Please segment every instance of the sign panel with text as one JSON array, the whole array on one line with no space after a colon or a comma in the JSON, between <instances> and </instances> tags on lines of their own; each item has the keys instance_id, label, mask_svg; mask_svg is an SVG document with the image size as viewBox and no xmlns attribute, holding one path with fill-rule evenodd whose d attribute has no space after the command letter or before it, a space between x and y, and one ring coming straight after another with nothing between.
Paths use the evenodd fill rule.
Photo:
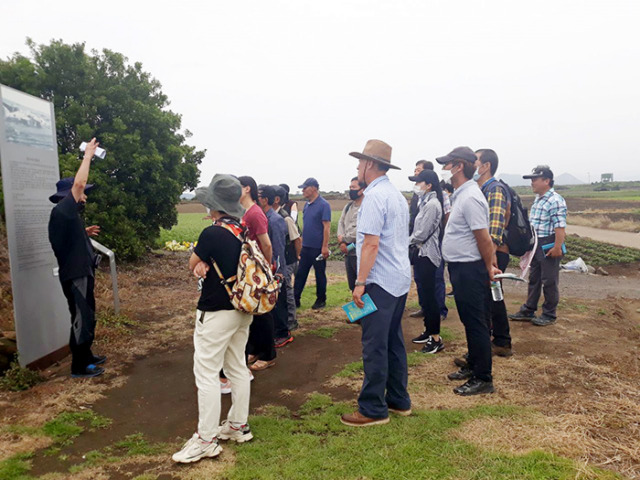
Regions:
<instances>
[{"instance_id":1,"label":"sign panel with text","mask_svg":"<svg viewBox=\"0 0 640 480\"><path fill-rule=\"evenodd\" d=\"M48 219L53 206L47 198L54 192L59 173L53 104L44 100L5 86L0 85L0 98L2 106L0 113L0 155L8 242L10 258L15 326L21 366L28 365L61 351L68 344L70 325L68 309L57 274L57 263L48 240Z\"/></svg>"}]
</instances>

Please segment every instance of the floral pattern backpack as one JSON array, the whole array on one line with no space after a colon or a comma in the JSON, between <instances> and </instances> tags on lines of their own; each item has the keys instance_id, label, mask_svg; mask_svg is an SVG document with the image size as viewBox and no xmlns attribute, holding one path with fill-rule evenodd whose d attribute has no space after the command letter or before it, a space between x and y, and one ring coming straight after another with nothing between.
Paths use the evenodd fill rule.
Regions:
<instances>
[{"instance_id":1,"label":"floral pattern backpack","mask_svg":"<svg viewBox=\"0 0 640 480\"><path fill-rule=\"evenodd\" d=\"M244 313L255 315L259 315L270 312L275 306L280 288L279 280L272 270L256 241L246 238L243 226L232 220L224 218L215 223L235 235L242 244L236 275L225 279L220 269L212 257L211 261L229 296L231 303L235 309Z\"/></svg>"}]
</instances>

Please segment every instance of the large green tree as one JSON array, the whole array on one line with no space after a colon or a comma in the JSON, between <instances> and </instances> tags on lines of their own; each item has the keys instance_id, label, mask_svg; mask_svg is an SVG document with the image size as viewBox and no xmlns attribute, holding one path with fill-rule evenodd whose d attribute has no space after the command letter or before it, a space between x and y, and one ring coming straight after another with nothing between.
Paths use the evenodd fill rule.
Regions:
<instances>
[{"instance_id":1,"label":"large green tree","mask_svg":"<svg viewBox=\"0 0 640 480\"><path fill-rule=\"evenodd\" d=\"M142 63L130 64L122 54L107 50L86 52L84 43L70 45L54 40L48 45L37 45L28 39L29 57L16 53L5 61L0 60L0 83L54 102L61 176L73 176L78 168L80 159L79 144L95 136L108 153L104 160L94 159L88 181L98 186L90 195L86 210L87 223L102 225L102 232L99 240L123 258L136 258L155 243L161 228L169 228L177 222L176 205L183 190L196 188L199 176L198 166L206 154L185 143L190 132L181 133L181 116L168 109L169 102L158 81L142 69Z\"/></svg>"}]
</instances>

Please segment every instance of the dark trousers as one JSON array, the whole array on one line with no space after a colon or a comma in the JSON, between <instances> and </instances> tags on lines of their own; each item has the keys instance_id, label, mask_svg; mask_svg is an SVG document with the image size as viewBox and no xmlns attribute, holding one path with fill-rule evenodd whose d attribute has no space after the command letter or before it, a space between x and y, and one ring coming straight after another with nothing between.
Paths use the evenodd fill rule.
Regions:
<instances>
[{"instance_id":1,"label":"dark trousers","mask_svg":"<svg viewBox=\"0 0 640 480\"><path fill-rule=\"evenodd\" d=\"M493 342L496 346L505 347L511 347L511 340L509 323L508 321L506 307L504 300L498 301L493 301L490 288L489 286L486 297L486 314L493 337ZM496 252L498 267L503 273L507 269L510 257L506 252Z\"/></svg>"},{"instance_id":2,"label":"dark trousers","mask_svg":"<svg viewBox=\"0 0 640 480\"><path fill-rule=\"evenodd\" d=\"M492 365L490 333L485 314L487 289L489 280L487 271L484 262L480 260L475 262L449 262L448 267L458 313L465 328L469 357L468 362L475 377L485 381L492 381L491 373Z\"/></svg>"},{"instance_id":3,"label":"dark trousers","mask_svg":"<svg viewBox=\"0 0 640 480\"><path fill-rule=\"evenodd\" d=\"M71 373L84 373L87 366L93 363L93 354L91 349L95 336L95 328L96 324L95 313L94 280L92 275L61 282L63 292L67 300L71 318L71 328L69 344L72 356Z\"/></svg>"},{"instance_id":4,"label":"dark trousers","mask_svg":"<svg viewBox=\"0 0 640 480\"><path fill-rule=\"evenodd\" d=\"M357 278L357 255L346 255L344 260L345 262L345 266L349 288L352 292L355 287L355 282Z\"/></svg>"},{"instance_id":5,"label":"dark trousers","mask_svg":"<svg viewBox=\"0 0 640 480\"><path fill-rule=\"evenodd\" d=\"M413 274L418 298L418 302L421 307L424 303L423 293L423 289L422 280L419 274L418 275L418 270L417 265L413 265L413 270L414 270ZM423 312L424 314L424 309Z\"/></svg>"},{"instance_id":6,"label":"dark trousers","mask_svg":"<svg viewBox=\"0 0 640 480\"><path fill-rule=\"evenodd\" d=\"M379 310L362 318L361 322L362 330L362 351L365 376L358 402L360 413L370 418L388 418L388 407L406 410L412 406L407 389L408 377L407 359L402 330L401 321L406 301L406 294L399 297L395 297L376 284L368 284L365 289Z\"/></svg>"},{"instance_id":7,"label":"dark trousers","mask_svg":"<svg viewBox=\"0 0 640 480\"><path fill-rule=\"evenodd\" d=\"M295 300L299 302L307 280L310 269L313 266L316 278L316 299L319 301L326 301L326 290L327 280L325 272L326 268L326 260L317 261L316 259L321 253L321 249L308 247L303 246L301 250L300 259L294 285L294 290Z\"/></svg>"},{"instance_id":8,"label":"dark trousers","mask_svg":"<svg viewBox=\"0 0 640 480\"><path fill-rule=\"evenodd\" d=\"M419 290L419 296L421 309L425 316L424 319L425 330L428 335L440 335L440 305L436 298L436 274L437 268L428 257L418 257L416 264L414 266L414 273Z\"/></svg>"},{"instance_id":9,"label":"dark trousers","mask_svg":"<svg viewBox=\"0 0 640 480\"><path fill-rule=\"evenodd\" d=\"M273 312L269 312L258 316L254 316L250 327L249 336L246 348L246 355L256 355L259 360L268 361L272 360L276 358L276 352L274 344L274 325Z\"/></svg>"},{"instance_id":10,"label":"dark trousers","mask_svg":"<svg viewBox=\"0 0 640 480\"><path fill-rule=\"evenodd\" d=\"M562 257L546 257L539 244L531 263L529 276L528 295L526 303L522 306L521 311L534 314L537 309L541 291L544 293L544 302L542 305L542 311L544 315L552 318L556 318L556 311L559 300L559 272L560 262Z\"/></svg>"},{"instance_id":11,"label":"dark trousers","mask_svg":"<svg viewBox=\"0 0 640 480\"><path fill-rule=\"evenodd\" d=\"M442 260L436 271L436 277L435 292L436 298L440 307L440 315L446 318L448 315L448 309L446 305L446 288L444 278L444 260Z\"/></svg>"},{"instance_id":12,"label":"dark trousers","mask_svg":"<svg viewBox=\"0 0 640 480\"><path fill-rule=\"evenodd\" d=\"M289 336L288 319L288 308L285 284L281 284L280 292L275 306L272 311L274 328L274 338L285 338Z\"/></svg>"}]
</instances>

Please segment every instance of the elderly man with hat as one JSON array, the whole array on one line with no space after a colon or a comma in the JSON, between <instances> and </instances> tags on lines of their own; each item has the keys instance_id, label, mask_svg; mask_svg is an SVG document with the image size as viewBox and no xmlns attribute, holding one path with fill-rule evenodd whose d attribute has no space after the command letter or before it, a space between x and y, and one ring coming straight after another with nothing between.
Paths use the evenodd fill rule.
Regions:
<instances>
[{"instance_id":1,"label":"elderly man with hat","mask_svg":"<svg viewBox=\"0 0 640 480\"><path fill-rule=\"evenodd\" d=\"M253 439L248 423L250 392L250 375L245 362L245 346L247 342L252 316L234 309L213 265L214 260L223 276L229 278L236 274L241 248L241 242L238 237L243 231L240 221L245 209L239 203L242 192L240 181L232 175L215 174L209 186L196 189L196 199L206 207L214 223L202 231L189 261L189 268L195 275L204 279L195 317L194 346L194 374L197 388L198 404L198 426L196 432L172 458L177 463L191 463L206 457L216 457L222 450L217 440L232 440L240 443ZM220 426L221 400L219 373L222 367L233 385L232 404L225 421Z\"/></svg>"},{"instance_id":2,"label":"elderly man with hat","mask_svg":"<svg viewBox=\"0 0 640 480\"><path fill-rule=\"evenodd\" d=\"M57 192L48 198L56 205L52 210L48 227L49 240L59 265L59 278L63 292L68 302L71 318L71 330L69 344L72 356L71 376L77 378L98 376L105 371L100 365L106 361L106 357L94 355L91 349L94 340L96 323L95 314L94 281L96 264L99 257L95 254L89 238L98 234L101 229L96 225L85 228L81 213L84 209L87 194L94 186L87 184L91 161L99 144L94 137L87 145L82 162L75 177L64 178L57 182Z\"/></svg>"},{"instance_id":3,"label":"elderly man with hat","mask_svg":"<svg viewBox=\"0 0 640 480\"><path fill-rule=\"evenodd\" d=\"M530 269L527 299L518 312L509 316L512 320L523 321L529 321L536 326L547 326L556 322L556 311L559 300L559 268L561 259L566 251L564 246L567 210L565 199L553 189L554 177L552 170L547 165L540 165L533 169L532 174L523 176L524 179L530 179L532 189L536 196L532 205L529 220L538 237L538 245L531 263ZM542 313L539 317L535 316L541 292L543 290L545 300L542 306Z\"/></svg>"},{"instance_id":4,"label":"elderly man with hat","mask_svg":"<svg viewBox=\"0 0 640 480\"><path fill-rule=\"evenodd\" d=\"M389 423L389 411L405 416L411 414L411 402L407 387L408 375L406 353L401 325L401 321L411 281L411 272L408 254L409 237L408 233L409 211L406 199L391 183L386 174L389 169L400 169L390 163L391 147L381 140L369 140L362 153L354 152L349 154L360 160L357 168L359 181L367 185L357 219L356 247L358 260L357 277L352 295L357 307L363 308L363 294L368 294L378 309L361 319L362 333L362 352L365 376L358 402L358 410L351 414L341 416L342 423L354 427Z\"/></svg>"},{"instance_id":5,"label":"elderly man with hat","mask_svg":"<svg viewBox=\"0 0 640 480\"><path fill-rule=\"evenodd\" d=\"M458 313L465 328L468 350L468 364L447 377L451 380L468 380L464 384L454 389L454 393L464 396L494 392L492 377L492 356L489 326L486 320L485 305L489 282L500 271L497 267L492 241L489 232L489 209L487 201L477 184L472 178L475 172L476 155L469 147L458 147L445 156L435 159L444 169L451 172L451 181L455 190L451 199L452 207L443 238L442 255L447 262Z\"/></svg>"},{"instance_id":6,"label":"elderly man with hat","mask_svg":"<svg viewBox=\"0 0 640 480\"><path fill-rule=\"evenodd\" d=\"M299 187L307 201L303 210L303 221L302 246L298 268L294 284L294 293L296 306L300 307L300 299L306 283L310 269L313 265L316 278L316 299L311 309L323 309L326 305L326 288L327 284L326 271L326 260L330 254L328 246L331 226L331 209L329 204L319 193L319 182L311 176Z\"/></svg>"}]
</instances>

